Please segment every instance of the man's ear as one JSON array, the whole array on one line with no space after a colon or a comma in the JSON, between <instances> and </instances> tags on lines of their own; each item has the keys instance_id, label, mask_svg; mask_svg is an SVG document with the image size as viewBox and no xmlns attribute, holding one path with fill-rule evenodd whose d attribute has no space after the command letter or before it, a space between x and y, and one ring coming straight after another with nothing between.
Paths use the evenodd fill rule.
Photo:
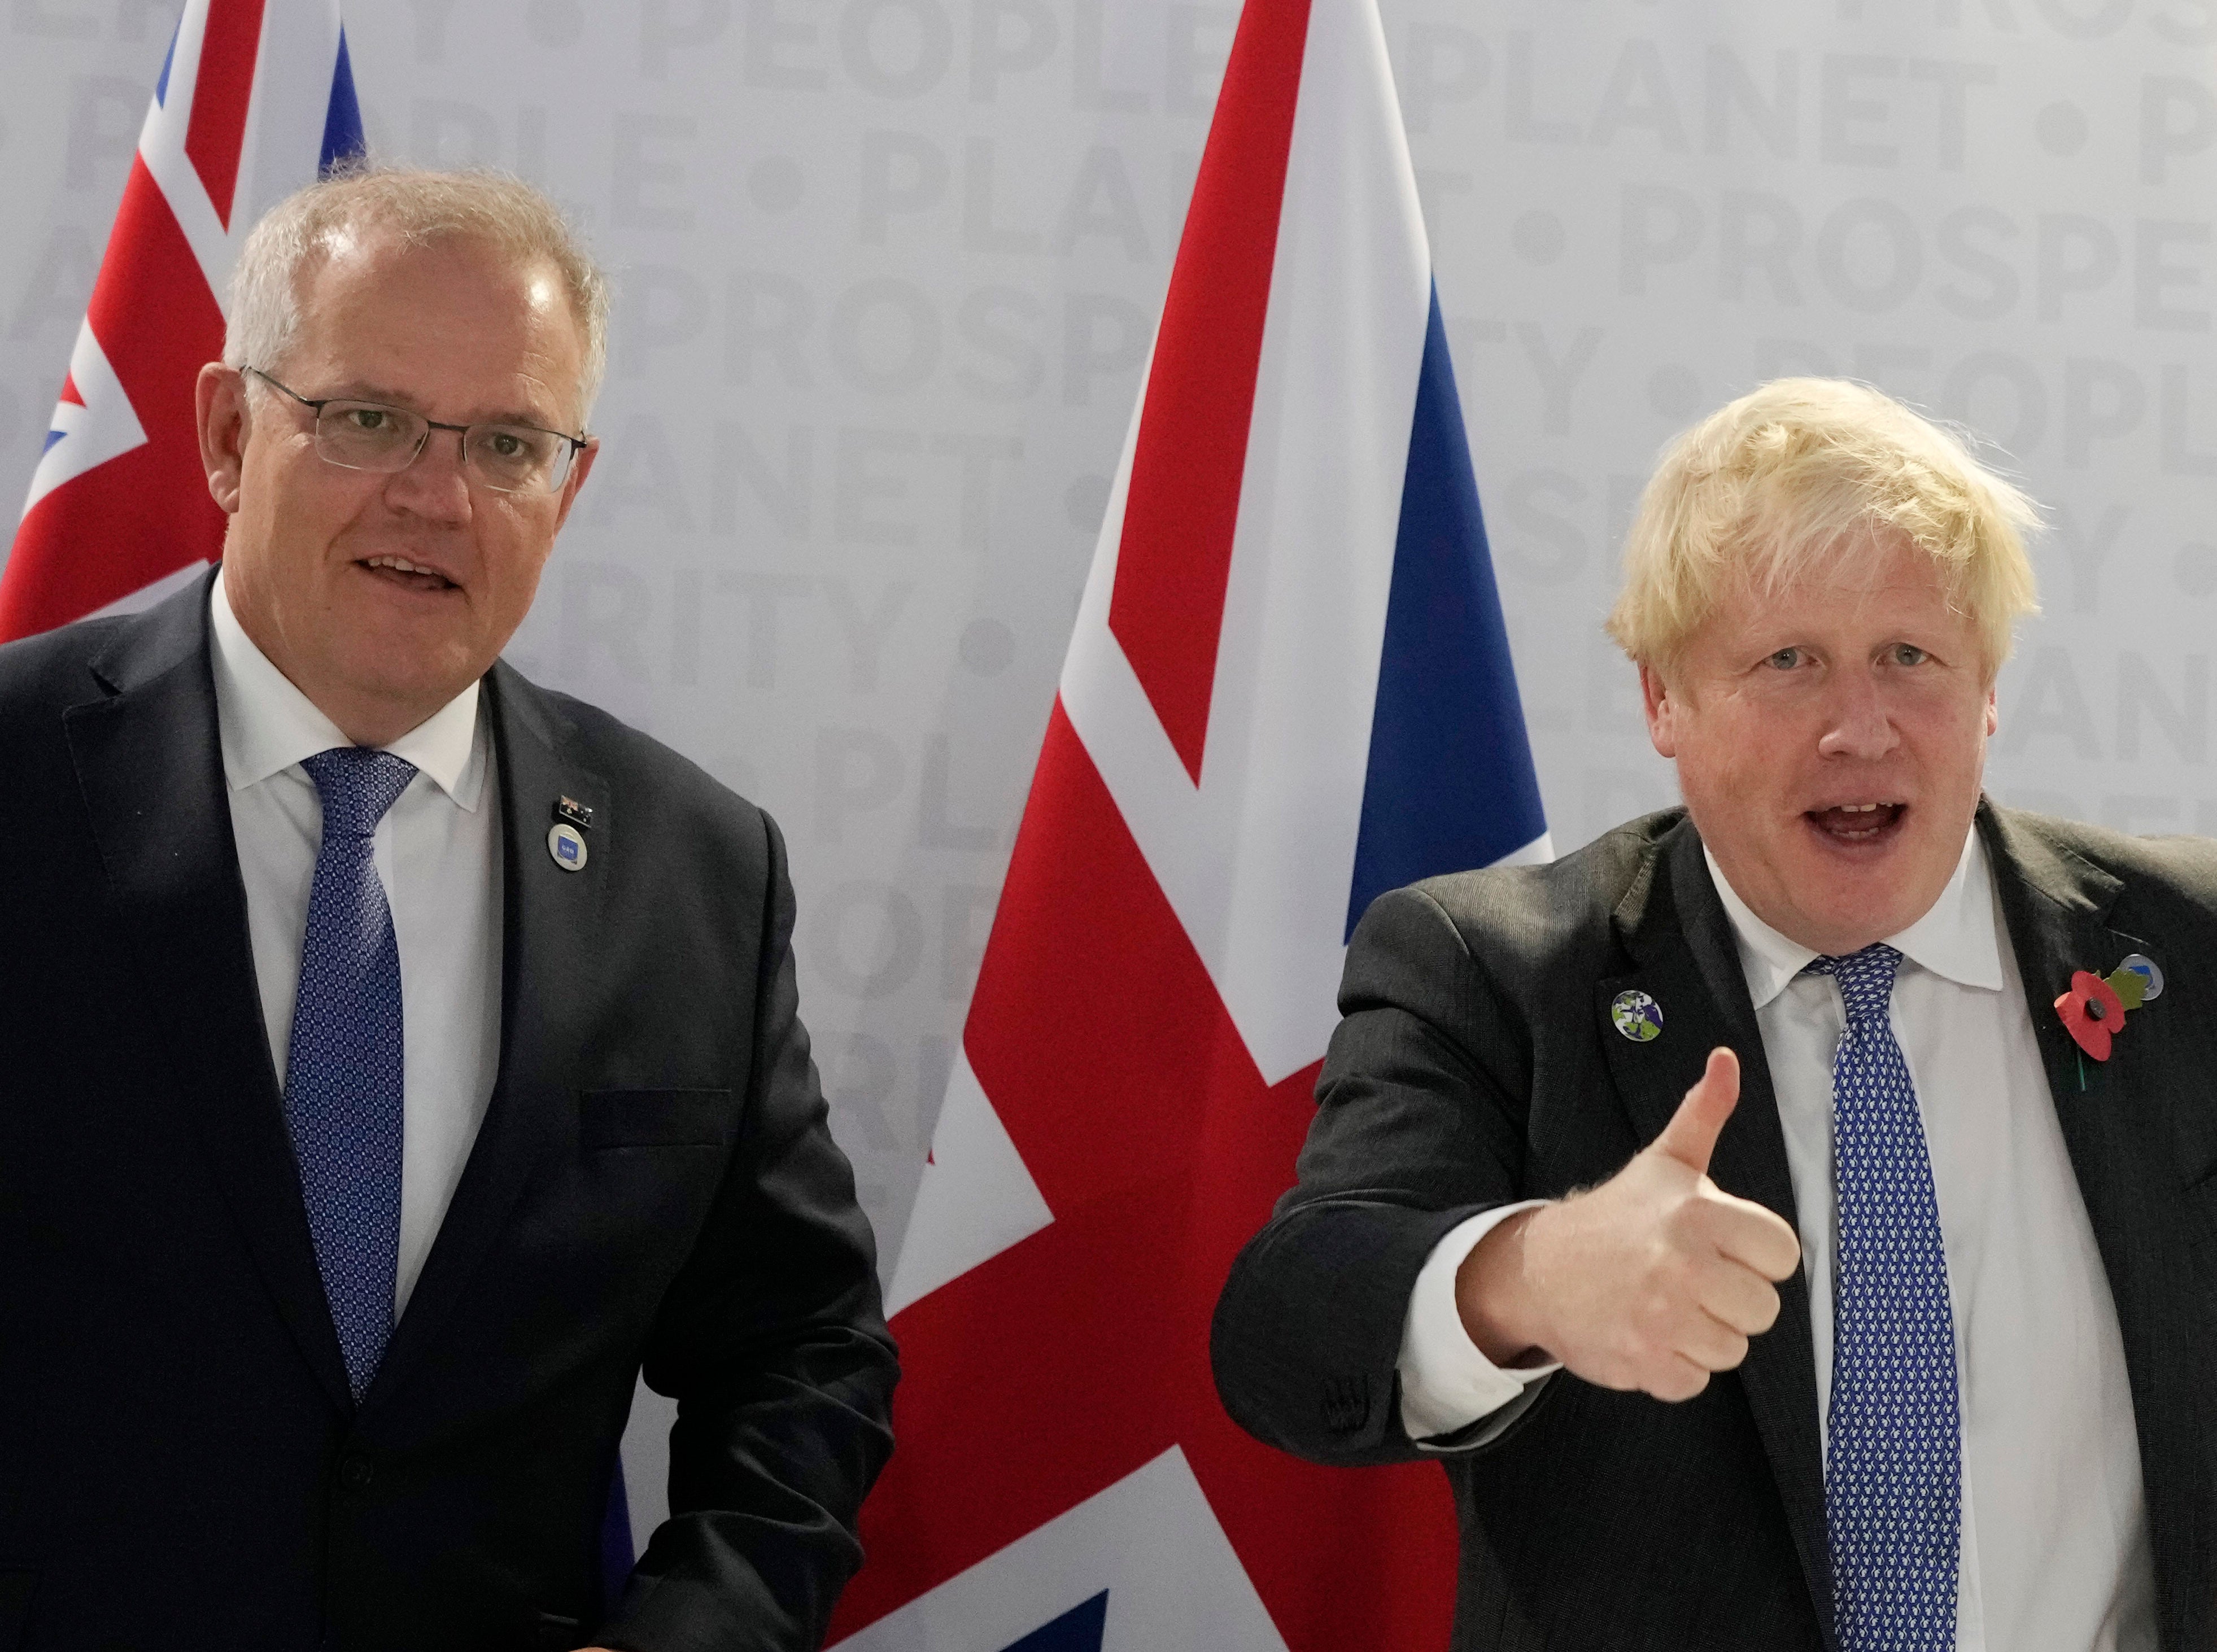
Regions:
<instances>
[{"instance_id":1,"label":"man's ear","mask_svg":"<svg viewBox=\"0 0 2217 1652\"><path fill-rule=\"evenodd\" d=\"M225 515L235 515L238 508L248 419L244 374L219 362L210 362L201 368L195 385L195 407L198 437L210 496Z\"/></svg>"},{"instance_id":2,"label":"man's ear","mask_svg":"<svg viewBox=\"0 0 2217 1652\"><path fill-rule=\"evenodd\" d=\"M1985 710L1985 729L1987 738L1991 740L1998 733L1998 723L1997 688L1990 684Z\"/></svg>"},{"instance_id":3,"label":"man's ear","mask_svg":"<svg viewBox=\"0 0 2217 1652\"><path fill-rule=\"evenodd\" d=\"M1638 668L1643 700L1643 710L1653 749L1665 759L1676 759L1677 744L1676 724L1680 706L1656 666L1643 663Z\"/></svg>"}]
</instances>

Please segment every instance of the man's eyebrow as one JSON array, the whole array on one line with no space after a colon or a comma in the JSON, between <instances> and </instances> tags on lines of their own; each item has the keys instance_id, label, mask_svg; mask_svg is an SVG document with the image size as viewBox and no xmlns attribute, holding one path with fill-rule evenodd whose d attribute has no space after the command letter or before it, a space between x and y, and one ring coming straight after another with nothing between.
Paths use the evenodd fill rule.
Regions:
<instances>
[{"instance_id":1,"label":"man's eyebrow","mask_svg":"<svg viewBox=\"0 0 2217 1652\"><path fill-rule=\"evenodd\" d=\"M349 380L323 399L373 402L420 413L429 418L417 398L367 381ZM466 420L455 420L451 422L474 424L519 424L567 435L559 422L536 410L512 408L481 413Z\"/></svg>"},{"instance_id":2,"label":"man's eyebrow","mask_svg":"<svg viewBox=\"0 0 2217 1652\"><path fill-rule=\"evenodd\" d=\"M411 410L421 410L414 398L403 392L367 381L355 379L342 381L322 399L355 400L374 402Z\"/></svg>"}]
</instances>

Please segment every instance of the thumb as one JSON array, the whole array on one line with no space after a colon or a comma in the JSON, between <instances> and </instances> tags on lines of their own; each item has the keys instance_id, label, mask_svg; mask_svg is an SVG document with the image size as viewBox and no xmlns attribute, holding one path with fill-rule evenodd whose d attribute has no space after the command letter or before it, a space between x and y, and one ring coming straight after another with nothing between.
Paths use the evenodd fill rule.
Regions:
<instances>
[{"instance_id":1,"label":"thumb","mask_svg":"<svg viewBox=\"0 0 2217 1652\"><path fill-rule=\"evenodd\" d=\"M1739 1066L1734 1051L1721 1046L1712 1051L1702 1077L1689 1092L1654 1146L1698 1174L1705 1174L1719 1134L1736 1107L1739 1092Z\"/></svg>"}]
</instances>

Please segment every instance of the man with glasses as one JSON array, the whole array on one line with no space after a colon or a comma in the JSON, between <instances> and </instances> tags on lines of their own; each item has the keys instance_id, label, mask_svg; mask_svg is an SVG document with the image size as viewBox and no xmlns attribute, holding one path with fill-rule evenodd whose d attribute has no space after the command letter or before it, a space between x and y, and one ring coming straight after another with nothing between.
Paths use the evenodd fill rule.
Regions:
<instances>
[{"instance_id":1,"label":"man with glasses","mask_svg":"<svg viewBox=\"0 0 2217 1652\"><path fill-rule=\"evenodd\" d=\"M813 1648L858 1554L855 1509L886 1456L895 1355L882 1320L872 1237L826 1117L795 1002L792 892L776 827L673 752L500 662L598 449L585 421L605 361L606 287L547 200L511 180L387 170L326 180L278 206L247 238L234 283L225 361L201 370L197 411L208 488L231 521L219 568L145 614L91 621L0 650L0 767L12 788L9 855L0 872L0 1649L102 1648ZM671 1449L670 1512L627 1579L601 1563L618 1445L639 1372L680 1405Z\"/></svg>"},{"instance_id":2,"label":"man with glasses","mask_svg":"<svg viewBox=\"0 0 2217 1652\"><path fill-rule=\"evenodd\" d=\"M503 492L553 493L563 490L575 456L595 447L592 440L524 424L489 422L466 426L433 421L407 409L337 398L312 398L300 394L257 367L241 370L306 407L315 418L318 450L328 462L349 469L382 472L403 472L415 462L433 430L450 430L463 438L459 448L463 465L486 487Z\"/></svg>"}]
</instances>

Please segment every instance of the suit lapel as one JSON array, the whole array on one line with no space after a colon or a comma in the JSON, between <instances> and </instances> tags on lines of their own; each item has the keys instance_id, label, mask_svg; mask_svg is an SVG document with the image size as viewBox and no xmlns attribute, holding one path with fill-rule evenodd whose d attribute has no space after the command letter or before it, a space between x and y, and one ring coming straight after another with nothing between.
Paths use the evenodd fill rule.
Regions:
<instances>
[{"instance_id":1,"label":"suit lapel","mask_svg":"<svg viewBox=\"0 0 2217 1652\"><path fill-rule=\"evenodd\" d=\"M202 580L131 624L94 664L102 697L67 711L64 727L120 927L132 943L210 1170L300 1352L339 1408L352 1409L343 1359L325 1303L260 1008L241 877L223 776L207 614L211 581Z\"/></svg>"},{"instance_id":2,"label":"suit lapel","mask_svg":"<svg viewBox=\"0 0 2217 1652\"><path fill-rule=\"evenodd\" d=\"M484 679L499 774L503 899L501 1051L497 1077L482 1125L422 1273L363 1403L376 1407L411 1378L464 1295L522 1195L535 1162L574 1131L575 1093L587 1015L579 1011L590 995L608 865L617 831L605 779L571 759L568 729L547 697L502 663ZM556 866L547 847L555 804L565 796L592 809L586 866L575 872Z\"/></svg>"},{"instance_id":3,"label":"suit lapel","mask_svg":"<svg viewBox=\"0 0 2217 1652\"><path fill-rule=\"evenodd\" d=\"M2216 1587L2217 1492L2209 1475L2208 1373L2217 1367L2217 1344L2192 1259L2211 1242L2182 1182L2201 1162L2182 1164L2171 1109L2207 1083L2184 1037L2191 1007L2166 998L2130 1015L2107 1063L2085 1062L2052 1006L2078 969L2104 975L2135 951L2187 970L2194 959L2166 958L2162 948L2109 922L2123 883L2041 834L2025 817L1982 804L1978 820L1994 865L1996 885L2064 1140L2103 1263L2117 1314L2137 1426L2158 1586L2160 1634L2165 1646L2202 1645L2212 1628L2210 1598Z\"/></svg>"},{"instance_id":4,"label":"suit lapel","mask_svg":"<svg viewBox=\"0 0 2217 1652\"><path fill-rule=\"evenodd\" d=\"M1763 1205L1797 1227L1796 1208L1772 1082L1732 932L1704 861L1700 839L1689 819L1660 838L1613 917L1633 970L1599 983L1594 1010L1608 1031L1603 1040L1612 1076L1644 1146L1659 1135L1702 1071L1710 1049L1728 1045L1740 1058L1742 1078L1738 1106L1720 1136L1708 1174L1724 1191ZM1738 1375L1769 1460L1827 1646L1833 1644L1832 1598L1810 1310L1806 1275L1799 1271L1780 1286L1781 1314L1770 1331L1754 1339ZM1661 1008L1662 1034L1645 1044L1615 1034L1611 1009L1620 993L1644 991Z\"/></svg>"}]
</instances>

